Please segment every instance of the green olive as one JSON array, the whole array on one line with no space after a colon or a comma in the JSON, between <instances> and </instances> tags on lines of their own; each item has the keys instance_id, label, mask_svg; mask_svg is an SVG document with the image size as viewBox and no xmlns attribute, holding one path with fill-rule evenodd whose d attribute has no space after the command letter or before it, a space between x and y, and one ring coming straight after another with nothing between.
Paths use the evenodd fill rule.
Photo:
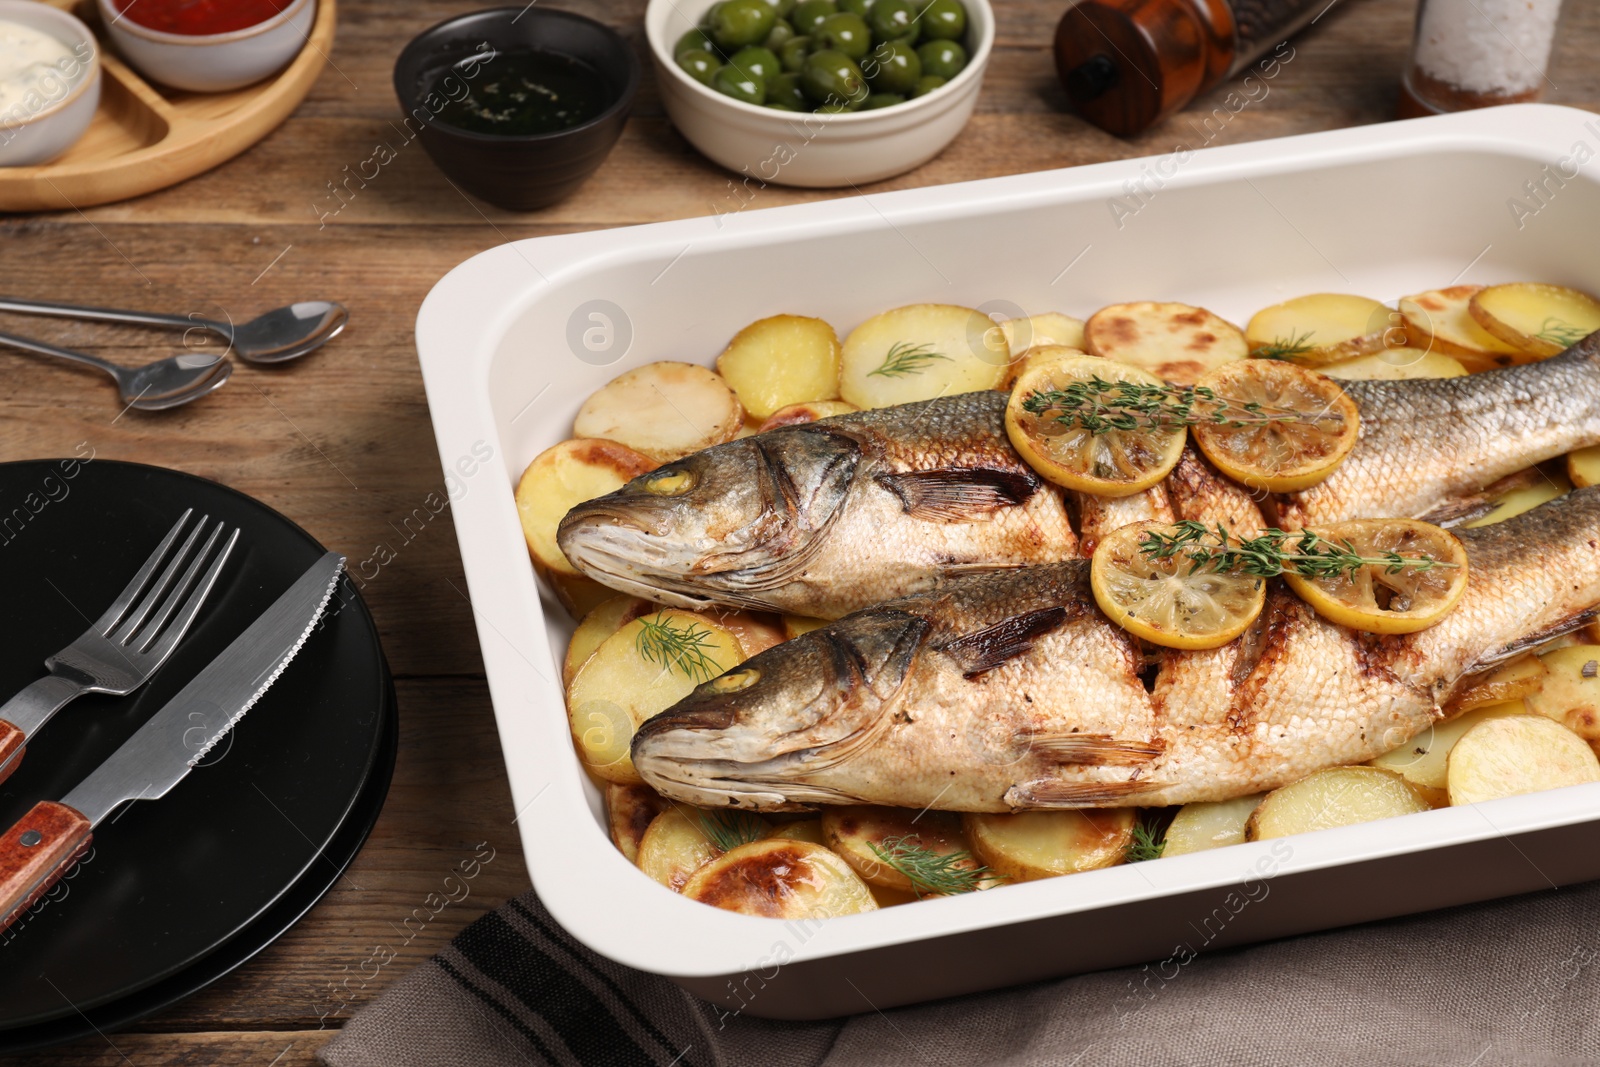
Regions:
<instances>
[{"instance_id":1,"label":"green olive","mask_svg":"<svg viewBox=\"0 0 1600 1067\"><path fill-rule=\"evenodd\" d=\"M795 36L795 32L791 24L781 16L775 23L767 38L762 42L762 46L776 53L781 47Z\"/></svg>"},{"instance_id":2,"label":"green olive","mask_svg":"<svg viewBox=\"0 0 1600 1067\"><path fill-rule=\"evenodd\" d=\"M744 46L758 44L768 36L777 18L776 11L763 0L725 0L714 12L709 32L714 42L724 50L735 50Z\"/></svg>"},{"instance_id":3,"label":"green olive","mask_svg":"<svg viewBox=\"0 0 1600 1067\"><path fill-rule=\"evenodd\" d=\"M914 99L925 95L936 90L946 84L947 79L941 76L924 74L908 95Z\"/></svg>"},{"instance_id":4,"label":"green olive","mask_svg":"<svg viewBox=\"0 0 1600 1067\"><path fill-rule=\"evenodd\" d=\"M846 12L855 14L865 19L875 0L836 0L839 12Z\"/></svg>"},{"instance_id":5,"label":"green olive","mask_svg":"<svg viewBox=\"0 0 1600 1067\"><path fill-rule=\"evenodd\" d=\"M714 73L710 84L713 89L737 100L756 105L765 103L765 88L763 82L743 72L730 64L720 68Z\"/></svg>"},{"instance_id":6,"label":"green olive","mask_svg":"<svg viewBox=\"0 0 1600 1067\"><path fill-rule=\"evenodd\" d=\"M812 38L805 36L796 36L785 43L778 51L781 64L785 72L797 73L803 68L805 61L811 50Z\"/></svg>"},{"instance_id":7,"label":"green olive","mask_svg":"<svg viewBox=\"0 0 1600 1067\"><path fill-rule=\"evenodd\" d=\"M919 24L915 10L909 0L877 0L868 16L869 27L879 41L906 39L914 44L919 32Z\"/></svg>"},{"instance_id":8,"label":"green olive","mask_svg":"<svg viewBox=\"0 0 1600 1067\"><path fill-rule=\"evenodd\" d=\"M880 44L861 65L874 93L904 93L914 88L922 73L922 64L917 51L905 40L890 40ZM886 3L891 0L881 0Z\"/></svg>"},{"instance_id":9,"label":"green olive","mask_svg":"<svg viewBox=\"0 0 1600 1067\"><path fill-rule=\"evenodd\" d=\"M695 50L710 52L714 50L714 46L708 35L702 30L697 28L687 32L680 37L674 47L673 53L675 57L681 56L683 52Z\"/></svg>"},{"instance_id":10,"label":"green olive","mask_svg":"<svg viewBox=\"0 0 1600 1067\"><path fill-rule=\"evenodd\" d=\"M710 85L716 72L723 67L722 61L707 49L689 49L677 54L676 63L686 74L703 84Z\"/></svg>"},{"instance_id":11,"label":"green olive","mask_svg":"<svg viewBox=\"0 0 1600 1067\"><path fill-rule=\"evenodd\" d=\"M967 64L968 58L964 48L959 43L949 40L937 39L928 41L917 48L924 74L937 76L947 80L956 76Z\"/></svg>"},{"instance_id":12,"label":"green olive","mask_svg":"<svg viewBox=\"0 0 1600 1067\"><path fill-rule=\"evenodd\" d=\"M700 29L708 31L712 24L712 21L717 12L723 5L724 0L718 0L718 2L712 4L702 15L698 26Z\"/></svg>"},{"instance_id":13,"label":"green olive","mask_svg":"<svg viewBox=\"0 0 1600 1067\"><path fill-rule=\"evenodd\" d=\"M868 94L864 78L859 68L850 57L836 50L824 49L809 56L800 74L800 83L805 94L820 105L818 110L856 110Z\"/></svg>"},{"instance_id":14,"label":"green olive","mask_svg":"<svg viewBox=\"0 0 1600 1067\"><path fill-rule=\"evenodd\" d=\"M907 98L899 93L889 93L873 92L867 97L862 106L862 110L872 110L904 103Z\"/></svg>"},{"instance_id":15,"label":"green olive","mask_svg":"<svg viewBox=\"0 0 1600 1067\"><path fill-rule=\"evenodd\" d=\"M838 11L834 0L800 0L789 19L798 35L812 35L825 19Z\"/></svg>"},{"instance_id":16,"label":"green olive","mask_svg":"<svg viewBox=\"0 0 1600 1067\"><path fill-rule=\"evenodd\" d=\"M735 67L752 78L760 81L765 85L782 70L777 56L765 47L751 46L739 50L729 57L728 65Z\"/></svg>"},{"instance_id":17,"label":"green olive","mask_svg":"<svg viewBox=\"0 0 1600 1067\"><path fill-rule=\"evenodd\" d=\"M780 73L767 82L767 106L783 106L798 111L809 111L812 105L800 86L800 75L796 73Z\"/></svg>"},{"instance_id":18,"label":"green olive","mask_svg":"<svg viewBox=\"0 0 1600 1067\"><path fill-rule=\"evenodd\" d=\"M967 13L960 0L931 0L922 10L920 20L922 36L925 40L957 40L966 33Z\"/></svg>"},{"instance_id":19,"label":"green olive","mask_svg":"<svg viewBox=\"0 0 1600 1067\"><path fill-rule=\"evenodd\" d=\"M860 60L868 53L871 43L871 34L864 19L860 15L841 11L824 19L815 35L822 49L831 49L842 53L854 60Z\"/></svg>"},{"instance_id":20,"label":"green olive","mask_svg":"<svg viewBox=\"0 0 1600 1067\"><path fill-rule=\"evenodd\" d=\"M774 8L775 12L779 18L787 18L795 6L797 0L766 0L767 3Z\"/></svg>"}]
</instances>

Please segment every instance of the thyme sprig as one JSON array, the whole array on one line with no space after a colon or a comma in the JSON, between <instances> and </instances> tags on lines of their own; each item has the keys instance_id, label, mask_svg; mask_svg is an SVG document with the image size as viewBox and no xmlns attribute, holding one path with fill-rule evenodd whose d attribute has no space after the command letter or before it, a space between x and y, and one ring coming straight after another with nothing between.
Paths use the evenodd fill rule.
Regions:
<instances>
[{"instance_id":1,"label":"thyme sprig","mask_svg":"<svg viewBox=\"0 0 1600 1067\"><path fill-rule=\"evenodd\" d=\"M902 377L921 372L936 361L950 361L950 357L934 351L930 343L914 344L907 342L898 342L890 347L882 364L867 376Z\"/></svg>"},{"instance_id":2,"label":"thyme sprig","mask_svg":"<svg viewBox=\"0 0 1600 1067\"><path fill-rule=\"evenodd\" d=\"M762 839L770 827L757 816L752 813L731 809L700 812L699 825L706 838L721 852L726 853L738 847Z\"/></svg>"},{"instance_id":3,"label":"thyme sprig","mask_svg":"<svg viewBox=\"0 0 1600 1067\"><path fill-rule=\"evenodd\" d=\"M1325 422L1342 420L1337 412L1328 410L1312 413L1254 401L1240 403L1222 397L1209 387L1104 380L1097 375L1086 380L1074 381L1058 389L1034 391L1023 399L1022 408L1029 413L1095 434L1209 425L1236 428L1278 422Z\"/></svg>"},{"instance_id":4,"label":"thyme sprig","mask_svg":"<svg viewBox=\"0 0 1600 1067\"><path fill-rule=\"evenodd\" d=\"M1534 336L1551 344L1557 345L1563 348L1568 348L1582 340L1588 334L1582 328L1568 323L1556 316L1550 316L1544 320L1539 331Z\"/></svg>"},{"instance_id":5,"label":"thyme sprig","mask_svg":"<svg viewBox=\"0 0 1600 1067\"><path fill-rule=\"evenodd\" d=\"M1160 858L1163 854L1166 843L1164 835L1158 833L1142 822L1136 822L1133 828L1132 839L1125 852L1125 860L1130 863L1147 861Z\"/></svg>"},{"instance_id":6,"label":"thyme sprig","mask_svg":"<svg viewBox=\"0 0 1600 1067\"><path fill-rule=\"evenodd\" d=\"M1151 529L1140 540L1141 551L1155 559L1170 559L1181 554L1190 563L1189 574L1205 570L1262 577L1274 577L1290 572L1312 579L1354 576L1364 566L1380 566L1390 575L1409 568L1419 571L1458 565L1429 555L1406 556L1392 550L1377 556L1363 556L1350 541L1335 541L1310 530L1292 532L1271 528L1252 538L1241 538L1231 534L1220 523L1213 527L1187 519L1176 524L1171 534Z\"/></svg>"},{"instance_id":7,"label":"thyme sprig","mask_svg":"<svg viewBox=\"0 0 1600 1067\"><path fill-rule=\"evenodd\" d=\"M1253 358L1280 360L1291 360L1313 350L1315 346L1310 343L1311 331L1300 333L1293 333L1286 339L1277 336L1270 342L1256 347L1248 354Z\"/></svg>"},{"instance_id":8,"label":"thyme sprig","mask_svg":"<svg viewBox=\"0 0 1600 1067\"><path fill-rule=\"evenodd\" d=\"M870 841L869 846L879 860L905 876L919 895L952 895L974 891L982 887L984 882L998 877L985 866L973 864L970 851L937 852L918 843L913 834L884 839L882 848Z\"/></svg>"},{"instance_id":9,"label":"thyme sprig","mask_svg":"<svg viewBox=\"0 0 1600 1067\"><path fill-rule=\"evenodd\" d=\"M640 618L641 627L636 638L636 649L644 660L661 664L667 670L675 669L695 682L706 682L724 670L707 652L714 648L712 631L688 621L676 626L671 618L659 615Z\"/></svg>"}]
</instances>

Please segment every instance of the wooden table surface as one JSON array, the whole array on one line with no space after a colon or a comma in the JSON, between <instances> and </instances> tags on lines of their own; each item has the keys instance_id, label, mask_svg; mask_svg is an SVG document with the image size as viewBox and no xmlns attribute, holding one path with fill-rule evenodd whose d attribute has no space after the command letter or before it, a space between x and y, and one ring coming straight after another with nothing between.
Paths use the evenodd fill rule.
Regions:
<instances>
[{"instance_id":1,"label":"wooden table surface","mask_svg":"<svg viewBox=\"0 0 1600 1067\"><path fill-rule=\"evenodd\" d=\"M226 389L191 407L163 414L123 413L107 381L63 365L9 355L0 403L0 460L67 455L87 441L97 456L164 465L220 481L265 501L354 559L388 545L396 557L365 590L398 682L402 729L398 769L382 820L345 879L293 930L250 963L199 995L132 1028L8 1061L24 1065L199 1064L304 1065L348 1017L444 945L463 926L528 886L449 512L408 539L397 523L444 486L413 346L413 315L434 281L463 259L505 240L708 214L728 196L730 175L701 159L668 125L648 73L632 119L605 167L565 204L522 216L470 202L445 181L418 146L408 145L343 206L330 192L383 142L401 145L390 75L393 58L410 36L471 4L344 0L332 63L296 115L252 150L206 175L139 200L81 211L0 218L0 293L94 304L246 316L299 298L337 298L352 311L348 331L320 355L281 369L241 366ZM1133 141L1116 140L1066 113L1046 45L1064 4L996 0L999 36L975 117L955 142L934 162L866 193L1167 152L1188 135L1183 115ZM1395 0L1336 0L1261 99L1233 117L1213 143L1230 143L1388 120L1411 38L1413 5ZM1600 111L1600 4L1569 0L1545 99ZM13 329L131 363L169 353L165 340L141 331L0 317L0 330ZM496 853L463 902L445 908L407 942L401 925L482 842ZM616 26L643 52L642 0L559 0ZM762 208L835 194L764 189L751 206ZM1226 86L1189 109L1209 113Z\"/></svg>"}]
</instances>

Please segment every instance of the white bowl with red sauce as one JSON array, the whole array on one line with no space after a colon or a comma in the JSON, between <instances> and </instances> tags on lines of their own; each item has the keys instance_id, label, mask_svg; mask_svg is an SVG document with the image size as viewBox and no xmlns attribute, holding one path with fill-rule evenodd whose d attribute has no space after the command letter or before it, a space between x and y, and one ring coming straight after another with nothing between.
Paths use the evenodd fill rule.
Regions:
<instances>
[{"instance_id":1,"label":"white bowl with red sauce","mask_svg":"<svg viewBox=\"0 0 1600 1067\"><path fill-rule=\"evenodd\" d=\"M316 13L317 0L97 0L102 22L117 50L143 75L172 88L202 92L219 92L241 88L266 78L286 66L306 44Z\"/></svg>"}]
</instances>

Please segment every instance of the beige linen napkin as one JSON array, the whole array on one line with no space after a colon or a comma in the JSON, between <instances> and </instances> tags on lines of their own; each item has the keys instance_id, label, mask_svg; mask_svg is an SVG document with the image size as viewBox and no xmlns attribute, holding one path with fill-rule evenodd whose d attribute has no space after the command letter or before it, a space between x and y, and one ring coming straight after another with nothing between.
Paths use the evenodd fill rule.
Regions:
<instances>
[{"instance_id":1,"label":"beige linen napkin","mask_svg":"<svg viewBox=\"0 0 1600 1067\"><path fill-rule=\"evenodd\" d=\"M1244 948L1204 952L1171 981L1154 987L1133 967L838 1020L797 1023L728 1016L664 979L625 968L590 952L556 925L531 892L468 927L449 947L352 1019L319 1054L329 1067L500 1067L552 1064L603 1067L896 1067L914 1064L995 1067L1188 1067L1199 1064L1435 1067L1562 1067L1600 1064L1600 882Z\"/></svg>"}]
</instances>

